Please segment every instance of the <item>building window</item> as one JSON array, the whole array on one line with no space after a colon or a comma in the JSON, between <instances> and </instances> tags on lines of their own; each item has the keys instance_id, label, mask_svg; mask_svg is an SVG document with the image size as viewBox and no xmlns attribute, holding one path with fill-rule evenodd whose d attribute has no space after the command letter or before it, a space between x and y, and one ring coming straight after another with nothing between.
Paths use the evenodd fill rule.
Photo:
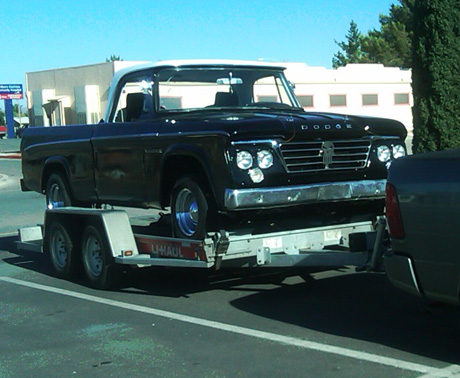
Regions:
<instances>
[{"instance_id":1,"label":"building window","mask_svg":"<svg viewBox=\"0 0 460 378\"><path fill-rule=\"evenodd\" d=\"M394 96L395 101L395 105L408 105L409 103L409 94L407 93L396 93Z\"/></svg>"},{"instance_id":2,"label":"building window","mask_svg":"<svg viewBox=\"0 0 460 378\"><path fill-rule=\"evenodd\" d=\"M346 95L330 95L330 106L333 107L343 106L347 106Z\"/></svg>"},{"instance_id":3,"label":"building window","mask_svg":"<svg viewBox=\"0 0 460 378\"><path fill-rule=\"evenodd\" d=\"M162 109L182 109L182 97L161 97L160 100L160 107L162 107Z\"/></svg>"},{"instance_id":4,"label":"building window","mask_svg":"<svg viewBox=\"0 0 460 378\"><path fill-rule=\"evenodd\" d=\"M267 95L260 95L256 98L258 98L258 102L278 102L278 98L277 96Z\"/></svg>"},{"instance_id":5,"label":"building window","mask_svg":"<svg viewBox=\"0 0 460 378\"><path fill-rule=\"evenodd\" d=\"M311 107L315 106L313 104L313 95L298 95L297 98L300 104L303 108Z\"/></svg>"},{"instance_id":6,"label":"building window","mask_svg":"<svg viewBox=\"0 0 460 378\"><path fill-rule=\"evenodd\" d=\"M367 106L378 105L378 94L363 94L362 97L362 104L363 106Z\"/></svg>"}]
</instances>

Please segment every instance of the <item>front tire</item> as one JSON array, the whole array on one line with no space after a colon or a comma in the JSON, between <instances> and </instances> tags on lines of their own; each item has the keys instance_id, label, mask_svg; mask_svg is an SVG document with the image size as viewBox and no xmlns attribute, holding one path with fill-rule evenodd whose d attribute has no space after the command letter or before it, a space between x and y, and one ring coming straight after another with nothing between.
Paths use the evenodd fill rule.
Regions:
<instances>
[{"instance_id":1,"label":"front tire","mask_svg":"<svg viewBox=\"0 0 460 378\"><path fill-rule=\"evenodd\" d=\"M52 173L48 179L45 193L46 197L46 205L48 209L71 206L72 204L69 188L66 180L61 175L57 173Z\"/></svg>"},{"instance_id":2,"label":"front tire","mask_svg":"<svg viewBox=\"0 0 460 378\"><path fill-rule=\"evenodd\" d=\"M185 177L177 181L172 191L171 198L171 206L173 226L173 236L180 238L193 239L200 240L205 238L206 234L209 217L209 205L203 190L199 184L192 178Z\"/></svg>"},{"instance_id":3,"label":"front tire","mask_svg":"<svg viewBox=\"0 0 460 378\"><path fill-rule=\"evenodd\" d=\"M82 243L82 252L83 266L90 284L92 286L99 289L109 289L118 285L121 277L121 267L116 264L108 246L105 236L95 226L87 226L83 232Z\"/></svg>"}]
</instances>

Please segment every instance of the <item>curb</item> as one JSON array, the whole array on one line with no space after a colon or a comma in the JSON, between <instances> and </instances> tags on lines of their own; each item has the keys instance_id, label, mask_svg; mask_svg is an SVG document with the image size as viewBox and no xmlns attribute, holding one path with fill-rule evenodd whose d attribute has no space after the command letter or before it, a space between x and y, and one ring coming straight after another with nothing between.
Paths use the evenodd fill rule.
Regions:
<instances>
[{"instance_id":1,"label":"curb","mask_svg":"<svg viewBox=\"0 0 460 378\"><path fill-rule=\"evenodd\" d=\"M21 159L21 153L0 153L0 159Z\"/></svg>"}]
</instances>

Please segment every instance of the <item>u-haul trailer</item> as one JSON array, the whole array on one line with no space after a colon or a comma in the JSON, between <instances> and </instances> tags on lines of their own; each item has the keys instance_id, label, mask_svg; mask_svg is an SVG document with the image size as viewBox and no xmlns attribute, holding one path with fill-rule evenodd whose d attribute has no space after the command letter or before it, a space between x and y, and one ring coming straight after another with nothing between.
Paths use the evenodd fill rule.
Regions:
<instances>
[{"instance_id":1,"label":"u-haul trailer","mask_svg":"<svg viewBox=\"0 0 460 378\"><path fill-rule=\"evenodd\" d=\"M118 283L123 269L130 265L219 269L225 267L236 267L307 268L320 267L324 269L350 265L373 271L377 268L382 251L386 224L384 218L380 218L376 225L369 221L254 235L243 230L231 232L222 231L211 234L203 240L188 240L135 232L125 211L121 210L105 210L67 207L46 210L44 225L19 230L20 238L18 245L19 249L40 251L48 254L57 275L63 278L72 278L82 266L91 285L103 289L113 287Z\"/></svg>"}]
</instances>

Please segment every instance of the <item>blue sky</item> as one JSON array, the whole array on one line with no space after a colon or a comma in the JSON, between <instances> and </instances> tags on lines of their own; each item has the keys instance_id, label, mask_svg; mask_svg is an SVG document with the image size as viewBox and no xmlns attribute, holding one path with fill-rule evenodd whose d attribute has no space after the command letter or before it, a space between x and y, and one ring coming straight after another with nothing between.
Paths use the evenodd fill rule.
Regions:
<instances>
[{"instance_id":1,"label":"blue sky","mask_svg":"<svg viewBox=\"0 0 460 378\"><path fill-rule=\"evenodd\" d=\"M323 0L319 1L305 0L228 0L224 1L184 0L91 0L49 0L45 1L23 0L1 0L0 15L2 22L0 38L1 59L0 64L0 84L24 84L25 73L42 70L103 62L112 54L121 56L123 60L156 60L199 58L234 59L264 59L272 61L304 62L311 66L331 67L331 60L338 47L333 40L343 41L348 30L350 21L354 19L362 33L379 26L379 13L389 14L390 6L398 0Z\"/></svg>"}]
</instances>

